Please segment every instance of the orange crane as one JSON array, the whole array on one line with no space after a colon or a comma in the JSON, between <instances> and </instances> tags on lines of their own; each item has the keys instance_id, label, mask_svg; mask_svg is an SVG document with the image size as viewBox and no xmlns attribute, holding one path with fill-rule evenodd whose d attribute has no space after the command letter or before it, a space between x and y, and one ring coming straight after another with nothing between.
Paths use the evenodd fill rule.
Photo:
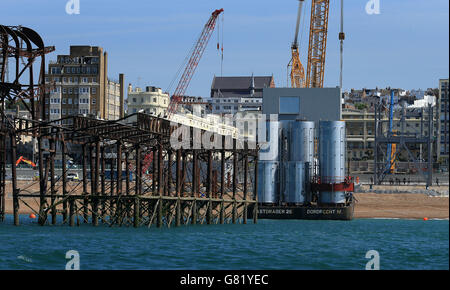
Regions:
<instances>
[{"instance_id":1,"label":"orange crane","mask_svg":"<svg viewBox=\"0 0 450 290\"><path fill-rule=\"evenodd\" d=\"M216 25L216 21L218 17L224 10L222 9L216 9L212 14L208 21L204 27L199 39L196 44L185 69L180 79L177 87L173 95L172 95L170 103L167 110L167 118L170 119L173 114L176 113L178 106L182 101L183 95L184 97L186 91L207 45Z\"/></svg>"},{"instance_id":2,"label":"orange crane","mask_svg":"<svg viewBox=\"0 0 450 290\"><path fill-rule=\"evenodd\" d=\"M306 87L311 88L322 88L324 80L325 63L327 39L329 7L329 0L312 0L309 41L308 56L308 62L306 78Z\"/></svg>"}]
</instances>

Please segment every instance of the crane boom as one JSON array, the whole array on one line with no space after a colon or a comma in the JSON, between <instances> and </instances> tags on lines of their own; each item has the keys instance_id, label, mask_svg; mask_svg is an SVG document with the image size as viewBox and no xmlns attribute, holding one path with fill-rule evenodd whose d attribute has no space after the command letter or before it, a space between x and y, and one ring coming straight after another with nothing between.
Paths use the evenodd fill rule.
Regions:
<instances>
[{"instance_id":1,"label":"crane boom","mask_svg":"<svg viewBox=\"0 0 450 290\"><path fill-rule=\"evenodd\" d=\"M192 54L176 88L174 94L172 95L170 103L167 111L169 119L177 110L178 106L181 101L192 78L209 40L215 27L217 18L224 10L222 9L216 9L212 14L208 21L204 27L202 32L196 44Z\"/></svg>"},{"instance_id":2,"label":"crane boom","mask_svg":"<svg viewBox=\"0 0 450 290\"><path fill-rule=\"evenodd\" d=\"M322 88L324 79L325 62L327 38L328 26L329 4L329 0L312 0L311 15L310 28L307 71L306 80L306 86L309 88Z\"/></svg>"},{"instance_id":3,"label":"crane boom","mask_svg":"<svg viewBox=\"0 0 450 290\"><path fill-rule=\"evenodd\" d=\"M305 75L304 68L300 60L299 53L298 36L301 16L303 4L304 4L304 0L299 0L299 6L296 27L294 41L291 47L292 58L287 67L291 66L291 71L290 75L291 81L291 86L294 88L301 88L305 86Z\"/></svg>"}]
</instances>

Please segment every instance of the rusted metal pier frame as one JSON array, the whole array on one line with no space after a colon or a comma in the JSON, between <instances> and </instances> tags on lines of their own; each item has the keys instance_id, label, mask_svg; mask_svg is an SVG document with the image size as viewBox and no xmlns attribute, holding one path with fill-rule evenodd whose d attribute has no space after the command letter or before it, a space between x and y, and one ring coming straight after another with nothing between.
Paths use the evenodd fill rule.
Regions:
<instances>
[{"instance_id":1,"label":"rusted metal pier frame","mask_svg":"<svg viewBox=\"0 0 450 290\"><path fill-rule=\"evenodd\" d=\"M247 222L246 215L249 207L256 211L257 171L257 151L249 148L247 143L232 139L230 147L209 149L196 146L198 140L210 132L189 128L190 134L187 145L176 149L170 145L171 132L179 127L166 120L143 114L135 114L120 120L108 121L79 116L74 116L58 120L48 120L46 114L49 91L54 86L45 84L45 55L55 50L55 47L45 47L42 38L33 30L26 27L0 25L0 222L5 218L5 199L8 189L13 197L14 224L19 225L20 206L25 206L36 213L40 225L64 223L74 226L75 220L92 224L107 223L111 225L150 225L163 226L204 223ZM15 163L19 138L30 135L36 142L38 147L34 157L38 171L38 180L23 186L18 183ZM72 143L81 147L82 180L68 181L68 170L65 165ZM7 117L4 110L6 102L13 105L22 104L32 117L28 119ZM60 152L63 165L62 176L56 177L55 160ZM6 170L8 158L11 166L11 182L7 181ZM226 142L230 137L208 136L210 140ZM35 182L39 190L32 189ZM37 202L39 209L32 207ZM7 63L11 65L7 74Z\"/></svg>"},{"instance_id":2,"label":"rusted metal pier frame","mask_svg":"<svg viewBox=\"0 0 450 290\"><path fill-rule=\"evenodd\" d=\"M167 120L144 114L138 113L116 121L108 121L79 116L68 117L70 125L61 125L61 120L46 122L18 119L14 121L21 125L15 133L23 135L33 135L37 127L41 133L38 137L43 140L48 140L49 152L43 164L40 192L35 194L24 193L17 189L17 200L29 206L28 199L40 197L40 208L37 213L40 225L64 223L75 226L75 221L97 225L101 222L111 225L156 226L179 226L183 224L247 223L247 213L249 207L256 211L257 150L248 148L247 142L189 127L192 136L179 149L170 144L173 131L179 128L179 124L172 124ZM67 169L64 169L62 176L55 178L54 162L57 151L62 153L66 159L68 143L82 145L82 181L67 181ZM213 141L221 141L218 148L206 149L194 141L209 138ZM106 182L107 163L110 163L109 176L110 180L109 191ZM106 161L105 152L109 152L109 162ZM62 213L63 219L58 220L57 214ZM18 220L18 205L14 210Z\"/></svg>"}]
</instances>

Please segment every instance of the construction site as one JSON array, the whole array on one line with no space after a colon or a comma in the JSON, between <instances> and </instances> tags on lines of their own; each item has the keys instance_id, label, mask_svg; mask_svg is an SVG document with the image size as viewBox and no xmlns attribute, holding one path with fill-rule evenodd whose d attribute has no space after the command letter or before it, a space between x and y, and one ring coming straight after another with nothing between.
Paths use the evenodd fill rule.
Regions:
<instances>
[{"instance_id":1,"label":"construction site","mask_svg":"<svg viewBox=\"0 0 450 290\"><path fill-rule=\"evenodd\" d=\"M288 71L288 84L286 88L264 88L262 112L265 136L264 140L238 132L235 127L218 124L207 127L197 126L180 112L187 89L215 28L217 20L223 9L213 11L196 42L175 90L171 95L169 107L162 117L139 112L133 113L116 120L108 120L80 114L52 120L45 113L48 108L48 93L54 85L45 82L46 56L55 51L55 47L46 45L37 31L23 26L0 26L0 214L0 222L6 218L6 197L11 194L14 224L19 226L21 209L26 208L36 216L40 225L66 224L72 227L81 223L134 226L167 227L194 224L246 223L250 218L255 224L259 218L276 219L353 219L355 203L353 196L356 181L347 171L346 123L342 120L343 44L345 39L343 5L341 0L339 43L340 47L340 70L339 85L333 88L324 88L325 64L328 33L329 0L312 0L306 70L300 60L302 54L298 39L305 0L300 0ZM432 183L431 147L433 142L431 116L425 121L423 111L415 117L421 118L428 132L413 136L400 130L393 131L393 106L379 105L375 114L375 163L373 175L374 185L380 184L395 167L395 160L400 151L406 151L428 186ZM69 177L66 163L71 144L82 147L82 177ZM24 136L31 137L37 144L37 159L33 162L17 154L17 142ZM16 168L21 161L34 166L38 172L37 178L31 182L18 180ZM408 144L421 144L428 149L428 170L419 167L424 164L409 152ZM6 102L25 106L31 118L9 117L4 111ZM59 177L55 172L55 158L61 155L62 173ZM173 133L182 129L187 133L188 141ZM380 114L390 110L390 117L386 120ZM174 141L183 143L178 149L173 146ZM11 167L11 177L7 178L7 167ZM277 121L267 117L274 114L278 116ZM215 146L205 146L204 139ZM321 108L316 110L317 102L321 102ZM430 107L427 114L434 114Z\"/></svg>"}]
</instances>

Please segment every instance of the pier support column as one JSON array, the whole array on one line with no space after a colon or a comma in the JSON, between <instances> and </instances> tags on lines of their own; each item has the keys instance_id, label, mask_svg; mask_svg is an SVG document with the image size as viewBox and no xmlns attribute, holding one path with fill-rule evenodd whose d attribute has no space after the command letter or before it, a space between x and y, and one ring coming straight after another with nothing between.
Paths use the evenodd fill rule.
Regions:
<instances>
[{"instance_id":1,"label":"pier support column","mask_svg":"<svg viewBox=\"0 0 450 290\"><path fill-rule=\"evenodd\" d=\"M225 152L225 140L226 142L225 136L222 136L222 141L221 160L221 179L220 184L221 182L220 192L220 196L221 200L220 205L220 215L219 220L220 218L220 224L224 224L224 204L225 184L225 174L226 176L225 167L225 157L226 159Z\"/></svg>"},{"instance_id":2,"label":"pier support column","mask_svg":"<svg viewBox=\"0 0 450 290\"><path fill-rule=\"evenodd\" d=\"M44 176L44 163L42 143L42 138L40 135L38 138L38 155L39 169L40 191L40 202L39 207L40 205L39 214L39 218L38 222L40 225L44 225L47 220L47 216L45 210L46 206L47 208L46 191L47 180ZM14 177L13 175L13 179L14 181Z\"/></svg>"},{"instance_id":3,"label":"pier support column","mask_svg":"<svg viewBox=\"0 0 450 290\"><path fill-rule=\"evenodd\" d=\"M68 193L67 190L67 174L66 153L66 143L65 143L63 134L61 134L61 130L59 130L59 134L58 134L61 138L60 147L61 145L62 161L62 182L63 200L64 198L63 206L63 210L62 214L63 218L63 223L67 223L67 217L68 211L67 206L67 202L66 198Z\"/></svg>"},{"instance_id":4,"label":"pier support column","mask_svg":"<svg viewBox=\"0 0 450 290\"><path fill-rule=\"evenodd\" d=\"M181 157L182 159L181 149L176 150L176 194L177 198L176 207L175 226L177 227L181 225L181 202L180 198L181 184L181 177L182 179L181 172L181 161L182 163Z\"/></svg>"},{"instance_id":5,"label":"pier support column","mask_svg":"<svg viewBox=\"0 0 450 290\"><path fill-rule=\"evenodd\" d=\"M133 224L135 228L139 227L140 221L140 201L139 196L135 196L134 201L134 215Z\"/></svg>"},{"instance_id":6,"label":"pier support column","mask_svg":"<svg viewBox=\"0 0 450 290\"><path fill-rule=\"evenodd\" d=\"M211 224L212 222L212 200L211 202L212 194L212 186L213 188L212 181L212 169L213 167L212 152L211 149L208 153L207 173L207 193L208 203L206 215L206 220L207 224Z\"/></svg>"},{"instance_id":7,"label":"pier support column","mask_svg":"<svg viewBox=\"0 0 450 290\"><path fill-rule=\"evenodd\" d=\"M88 196L87 187L88 178L87 173L87 148L88 144L83 144L82 147L82 164L83 178L82 182L83 188L83 194L85 197L83 200L83 215L85 220L89 219L88 218L88 205L87 194Z\"/></svg>"},{"instance_id":8,"label":"pier support column","mask_svg":"<svg viewBox=\"0 0 450 290\"><path fill-rule=\"evenodd\" d=\"M247 189L248 183L248 152L247 143L245 143L245 151L243 160L244 166L244 175L243 194L244 203L243 218L243 224L247 224L247 216L248 206L247 199L247 195L248 187Z\"/></svg>"},{"instance_id":9,"label":"pier support column","mask_svg":"<svg viewBox=\"0 0 450 290\"><path fill-rule=\"evenodd\" d=\"M14 224L15 226L19 226L20 222L19 221L19 201L18 196L17 181L17 177L15 161L17 160L16 151L17 148L16 143L16 138L15 134L10 134L10 141L11 149L10 153L11 159L11 163L12 183L13 205Z\"/></svg>"},{"instance_id":10,"label":"pier support column","mask_svg":"<svg viewBox=\"0 0 450 290\"><path fill-rule=\"evenodd\" d=\"M95 208L94 204L95 200L96 184L96 169L95 171L96 166L95 163L96 159L94 156L94 144L91 144L89 147L90 168L90 174L91 180L90 178L91 186L91 190L90 194L89 199L91 205L92 217L92 222L94 226L95 213ZM88 221L88 216L86 216L84 222L87 223ZM86 215L88 212L88 208L86 208ZM89 206L89 203L86 205Z\"/></svg>"},{"instance_id":11,"label":"pier support column","mask_svg":"<svg viewBox=\"0 0 450 290\"><path fill-rule=\"evenodd\" d=\"M122 193L122 143L119 139L119 141L117 141L117 160L116 158L117 164L117 187L116 185L117 194L119 197Z\"/></svg>"},{"instance_id":12,"label":"pier support column","mask_svg":"<svg viewBox=\"0 0 450 290\"><path fill-rule=\"evenodd\" d=\"M233 198L232 215L232 223L235 224L236 222L236 217L237 213L236 202L237 184L238 164L238 154L236 148L236 139L233 139L233 180L232 184L233 192L232 200Z\"/></svg>"},{"instance_id":13,"label":"pier support column","mask_svg":"<svg viewBox=\"0 0 450 290\"><path fill-rule=\"evenodd\" d=\"M75 224L75 215L74 217L75 212L75 208L74 204L75 200L73 198L69 198L69 223L70 227L73 227Z\"/></svg>"},{"instance_id":14,"label":"pier support column","mask_svg":"<svg viewBox=\"0 0 450 290\"><path fill-rule=\"evenodd\" d=\"M254 187L253 185L254 193L253 191L254 196L253 196L255 203L254 202L253 213L253 223L255 223L256 225L258 218L258 157L256 152L256 156L254 158L254 164L255 168L254 169Z\"/></svg>"},{"instance_id":15,"label":"pier support column","mask_svg":"<svg viewBox=\"0 0 450 290\"><path fill-rule=\"evenodd\" d=\"M56 198L55 181L55 161L56 147L56 143L54 139L54 133L52 128L51 130L52 136L50 140L49 139L50 155L49 153L50 161L50 182L51 186L50 190L51 194L51 224L54 225L56 224L56 209L54 205L55 203Z\"/></svg>"},{"instance_id":16,"label":"pier support column","mask_svg":"<svg viewBox=\"0 0 450 290\"><path fill-rule=\"evenodd\" d=\"M102 223L104 222L106 213L106 204L105 206L106 198L105 200L106 193L106 189L105 178L106 180L105 173L105 169L106 165L105 158L105 152L104 143L103 146L101 148L101 197L102 195L101 204L101 219Z\"/></svg>"}]
</instances>

